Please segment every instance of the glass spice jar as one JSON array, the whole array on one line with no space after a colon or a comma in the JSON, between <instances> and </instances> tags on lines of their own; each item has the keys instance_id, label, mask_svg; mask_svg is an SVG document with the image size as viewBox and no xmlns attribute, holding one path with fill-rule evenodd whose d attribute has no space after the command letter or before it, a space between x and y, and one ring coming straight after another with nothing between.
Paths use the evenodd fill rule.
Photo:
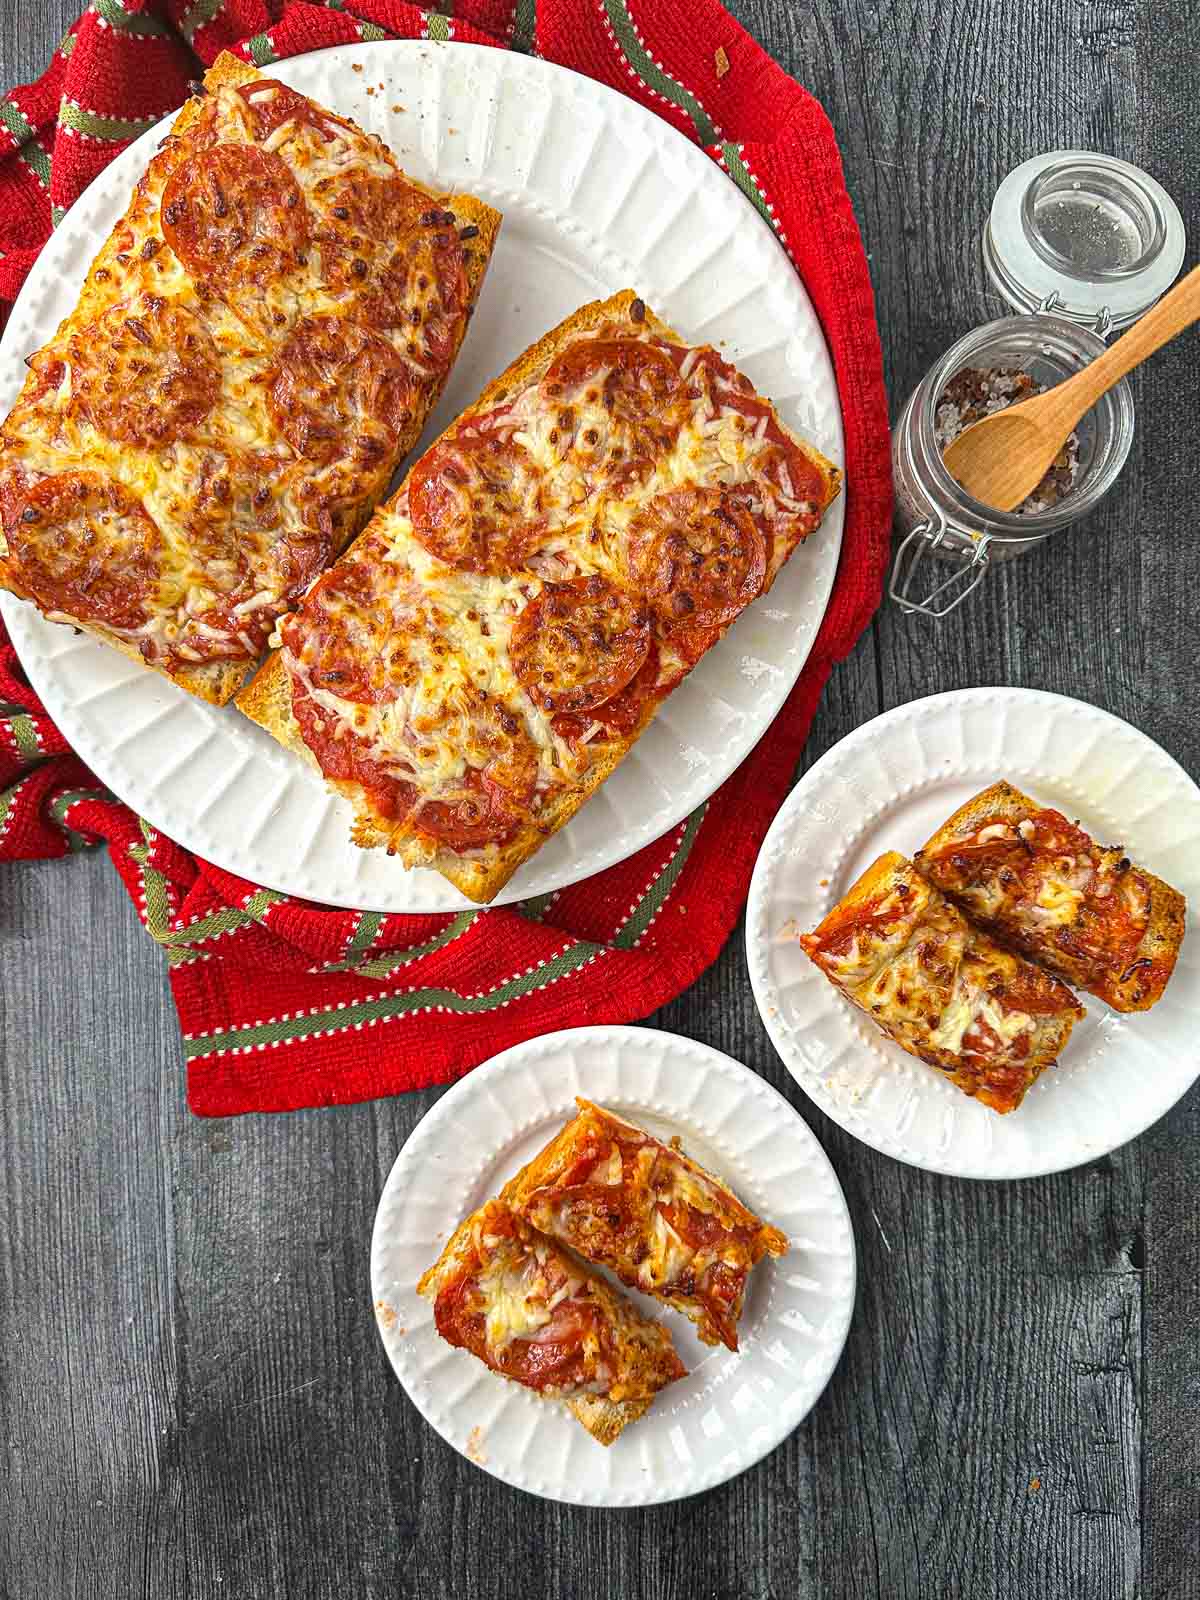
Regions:
<instances>
[{"instance_id":1,"label":"glass spice jar","mask_svg":"<svg viewBox=\"0 0 1200 1600\"><path fill-rule=\"evenodd\" d=\"M972 498L950 475L943 462L949 384L960 374L977 395L999 394L1007 385L993 382L998 368L1012 376L1006 388L1049 388L1074 374L1103 351L1105 336L1132 323L1168 289L1182 265L1186 238L1178 209L1156 180L1127 162L1085 151L1063 150L1032 158L1009 174L995 195L983 241L984 264L991 282L1018 314L976 329L954 344L909 397L892 431L899 544L888 591L904 610L942 617L982 581L992 560L1017 556L1090 512L1115 481L1129 452L1134 424L1131 390L1124 379L1089 412L1077 429L1077 456L1057 475L1052 494L1036 494L1015 512L1001 513ZM938 559L932 590L919 600L920 570L927 555ZM962 420L963 425L1006 401L986 399Z\"/></svg>"},{"instance_id":2,"label":"glass spice jar","mask_svg":"<svg viewBox=\"0 0 1200 1600\"><path fill-rule=\"evenodd\" d=\"M1131 390L1125 378L1104 395L1078 426L1078 455L1072 484L1057 502L1041 510L1000 512L971 497L953 478L944 464L938 436L938 405L951 380L965 369L1007 369L1025 373L1044 389L1067 379L1105 350L1104 341L1089 329L1058 315L1042 314L1003 318L967 333L943 355L908 399L894 427L892 447L897 527L903 536L893 566L889 592L903 609L940 617L960 603L985 576L991 561L1019 555L1091 511L1116 480L1133 441L1134 411ZM919 601L913 596L922 586L918 573L927 555L954 566L948 576L940 565L932 591Z\"/></svg>"}]
</instances>

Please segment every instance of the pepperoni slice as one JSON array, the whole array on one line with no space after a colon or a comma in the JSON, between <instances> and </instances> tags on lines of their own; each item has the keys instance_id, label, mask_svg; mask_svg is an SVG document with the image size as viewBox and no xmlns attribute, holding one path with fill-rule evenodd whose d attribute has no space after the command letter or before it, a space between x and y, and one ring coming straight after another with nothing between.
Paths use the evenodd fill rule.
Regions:
<instances>
[{"instance_id":1,"label":"pepperoni slice","mask_svg":"<svg viewBox=\"0 0 1200 1600\"><path fill-rule=\"evenodd\" d=\"M387 177L358 170L352 175L336 175L319 180L312 189L312 204L321 221L320 239L334 241L348 251L371 251L419 227L421 217L433 210L433 203L426 194L397 175Z\"/></svg>"},{"instance_id":2,"label":"pepperoni slice","mask_svg":"<svg viewBox=\"0 0 1200 1600\"><path fill-rule=\"evenodd\" d=\"M512 1338L494 1362L499 1370L530 1388L541 1390L551 1386L557 1389L572 1390L587 1382L595 1370L587 1357L587 1345L594 1342L599 1357L604 1355L605 1333L593 1307L568 1298L557 1306L550 1322L530 1339Z\"/></svg>"},{"instance_id":3,"label":"pepperoni slice","mask_svg":"<svg viewBox=\"0 0 1200 1600\"><path fill-rule=\"evenodd\" d=\"M327 112L303 95L274 79L260 78L251 83L239 86L238 92L250 109L256 138L264 140L285 123L294 122L298 129L311 128L327 141L337 137L342 130L353 127L343 119Z\"/></svg>"},{"instance_id":4,"label":"pepperoni slice","mask_svg":"<svg viewBox=\"0 0 1200 1600\"><path fill-rule=\"evenodd\" d=\"M598 574L546 585L519 616L510 636L509 651L514 674L534 703L547 713L587 711L612 698L632 680L646 660L651 640L649 619L637 599Z\"/></svg>"},{"instance_id":5,"label":"pepperoni slice","mask_svg":"<svg viewBox=\"0 0 1200 1600\"><path fill-rule=\"evenodd\" d=\"M356 704L368 705L394 702L416 677L405 635L424 617L422 594L415 588L381 588L375 568L363 560L335 565L309 593L301 613L289 619L283 628L286 647L303 660L313 686Z\"/></svg>"},{"instance_id":6,"label":"pepperoni slice","mask_svg":"<svg viewBox=\"0 0 1200 1600\"><path fill-rule=\"evenodd\" d=\"M48 610L65 612L84 621L101 623L118 630L134 630L146 623L153 610L163 551L162 534L141 503L120 484L92 471L46 477L16 496L5 495L5 531L9 547L8 570Z\"/></svg>"},{"instance_id":7,"label":"pepperoni slice","mask_svg":"<svg viewBox=\"0 0 1200 1600\"><path fill-rule=\"evenodd\" d=\"M247 145L219 144L201 151L175 169L165 186L161 204L161 224L165 240L194 278L208 281L241 313L239 290L276 282L304 262L310 224L301 192L289 168L278 155Z\"/></svg>"},{"instance_id":8,"label":"pepperoni slice","mask_svg":"<svg viewBox=\"0 0 1200 1600\"><path fill-rule=\"evenodd\" d=\"M509 803L506 793L490 783L486 775L473 770L464 782L462 792L450 800L427 800L414 809L413 826L454 851L461 852L505 840L516 830L520 819Z\"/></svg>"},{"instance_id":9,"label":"pepperoni slice","mask_svg":"<svg viewBox=\"0 0 1200 1600\"><path fill-rule=\"evenodd\" d=\"M555 359L542 380L542 397L557 411L550 439L565 459L570 454L590 484L603 484L613 493L622 497L649 480L656 462L672 450L679 423L671 414L671 401L684 391L675 364L662 346L642 340L605 336L575 341Z\"/></svg>"},{"instance_id":10,"label":"pepperoni slice","mask_svg":"<svg viewBox=\"0 0 1200 1600\"><path fill-rule=\"evenodd\" d=\"M169 300L147 294L132 302L113 306L87 328L71 337L63 353L71 371L71 397L95 428L109 439L152 449L192 438L218 401L221 385L219 355L208 331L189 311ZM44 353L34 360L62 366L57 357Z\"/></svg>"},{"instance_id":11,"label":"pepperoni slice","mask_svg":"<svg viewBox=\"0 0 1200 1600\"><path fill-rule=\"evenodd\" d=\"M276 425L300 456L324 463L351 452L371 466L393 453L399 438L412 422L421 387L416 374L385 340L355 324L333 315L305 317L296 325L279 355L277 373L268 392L268 404Z\"/></svg>"},{"instance_id":12,"label":"pepperoni slice","mask_svg":"<svg viewBox=\"0 0 1200 1600\"><path fill-rule=\"evenodd\" d=\"M766 574L767 548L764 535L749 512L720 489L688 489L657 496L633 522L629 540L630 564L637 581L649 598L665 634L693 662L762 589Z\"/></svg>"},{"instance_id":13,"label":"pepperoni slice","mask_svg":"<svg viewBox=\"0 0 1200 1600\"><path fill-rule=\"evenodd\" d=\"M662 699L676 686L679 676L662 682L661 661L657 645L652 641L645 662L628 684L612 698L584 713L561 713L553 718L554 731L576 748L593 723L600 722L610 735L628 736L639 725L647 702L652 698Z\"/></svg>"},{"instance_id":14,"label":"pepperoni slice","mask_svg":"<svg viewBox=\"0 0 1200 1600\"><path fill-rule=\"evenodd\" d=\"M346 312L373 329L404 329L406 355L440 373L448 366L461 336L469 296L464 253L453 215L400 177L358 176L322 179L313 189L313 204L319 213L323 274L330 293L346 298Z\"/></svg>"},{"instance_id":15,"label":"pepperoni slice","mask_svg":"<svg viewBox=\"0 0 1200 1600\"><path fill-rule=\"evenodd\" d=\"M559 354L544 375L541 389L553 402L580 399L601 403L608 409L639 418L667 404L683 385L675 365L665 348L649 341L624 338L579 339Z\"/></svg>"},{"instance_id":16,"label":"pepperoni slice","mask_svg":"<svg viewBox=\"0 0 1200 1600\"><path fill-rule=\"evenodd\" d=\"M802 537L819 525L824 484L820 474L810 459L780 428L767 402L755 392L749 380L710 347L702 347L697 353L687 381L688 390L693 399L706 391L714 408L728 407L740 413L752 427L757 427L766 419L764 436L767 447L755 457L755 471L801 509L785 508L789 516L800 516L806 524ZM680 355L686 357L688 351L680 347Z\"/></svg>"},{"instance_id":17,"label":"pepperoni slice","mask_svg":"<svg viewBox=\"0 0 1200 1600\"><path fill-rule=\"evenodd\" d=\"M476 572L506 574L523 565L545 536L545 520L536 515L531 498L539 477L526 448L494 430L459 435L439 442L416 464L409 479L409 510L416 539L431 554L448 565Z\"/></svg>"}]
</instances>

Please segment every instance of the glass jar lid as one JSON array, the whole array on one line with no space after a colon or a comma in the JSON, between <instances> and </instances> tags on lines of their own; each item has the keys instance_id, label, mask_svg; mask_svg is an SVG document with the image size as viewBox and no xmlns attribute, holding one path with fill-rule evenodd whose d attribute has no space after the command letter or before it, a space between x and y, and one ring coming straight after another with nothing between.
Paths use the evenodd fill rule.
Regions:
<instances>
[{"instance_id":1,"label":"glass jar lid","mask_svg":"<svg viewBox=\"0 0 1200 1600\"><path fill-rule=\"evenodd\" d=\"M1088 151L1062 150L1037 156L1021 164L1005 178L995 196L982 242L989 279L1017 312L1047 310L1093 327L1101 336L1132 323L1167 290L1179 272L1186 247L1181 212L1161 185L1140 168L1116 158Z\"/></svg>"}]
</instances>

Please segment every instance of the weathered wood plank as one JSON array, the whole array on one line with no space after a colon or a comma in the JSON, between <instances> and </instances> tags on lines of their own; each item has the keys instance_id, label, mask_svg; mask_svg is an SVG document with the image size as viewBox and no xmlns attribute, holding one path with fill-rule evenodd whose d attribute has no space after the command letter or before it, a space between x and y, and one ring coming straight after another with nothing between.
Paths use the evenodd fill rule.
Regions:
<instances>
[{"instance_id":1,"label":"weathered wood plank","mask_svg":"<svg viewBox=\"0 0 1200 1600\"><path fill-rule=\"evenodd\" d=\"M778 1085L823 1139L847 1190L860 1250L860 1301L844 1363L811 1419L760 1467L710 1495L665 1509L617 1516L562 1508L509 1492L459 1458L426 1428L390 1375L368 1313L367 1244L376 1195L396 1151L436 1093L334 1112L201 1124L184 1109L178 1046L161 963L106 862L98 858L11 869L0 883L0 1171L6 1228L0 1231L1 1592L6 1600L129 1592L153 1596L288 1595L646 1595L647 1600L932 1594L1174 1596L1200 1593L1200 1437L1194 1330L1200 1321L1200 1239L1189 1162L1200 1128L1196 1093L1139 1144L1078 1173L1016 1186L962 1184L917 1173L867 1151L816 1111L789 1082L756 1017L737 934L710 973L653 1021L725 1048ZM1168 184L1200 239L1195 8L956 0L734 2L734 11L823 101L835 120L875 276L894 406L954 335L1001 308L986 293L976 241L995 182L1018 159L1053 144L1095 145L1142 160ZM1139 380L1140 443L1123 485L1091 527L995 578L976 604L939 629L885 612L829 686L803 764L886 706L963 683L1016 682L1074 693L1128 716L1200 772L1193 593L1200 565L1189 509L1199 377L1194 340L1165 351ZM76 10L76 0L10 9L0 35L0 79L33 78Z\"/></svg>"}]
</instances>

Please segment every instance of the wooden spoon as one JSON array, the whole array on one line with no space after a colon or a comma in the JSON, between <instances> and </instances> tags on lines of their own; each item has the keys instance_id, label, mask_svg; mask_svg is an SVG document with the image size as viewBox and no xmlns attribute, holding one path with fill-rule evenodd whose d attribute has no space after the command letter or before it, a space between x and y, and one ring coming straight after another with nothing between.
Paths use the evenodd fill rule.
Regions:
<instances>
[{"instance_id":1,"label":"wooden spoon","mask_svg":"<svg viewBox=\"0 0 1200 1600\"><path fill-rule=\"evenodd\" d=\"M1192 270L1112 345L1073 377L1046 391L979 420L963 431L943 452L947 470L970 495L996 510L1009 511L1021 504L1043 478L1078 422L1105 392L1152 353L1200 318L1200 265Z\"/></svg>"}]
</instances>

